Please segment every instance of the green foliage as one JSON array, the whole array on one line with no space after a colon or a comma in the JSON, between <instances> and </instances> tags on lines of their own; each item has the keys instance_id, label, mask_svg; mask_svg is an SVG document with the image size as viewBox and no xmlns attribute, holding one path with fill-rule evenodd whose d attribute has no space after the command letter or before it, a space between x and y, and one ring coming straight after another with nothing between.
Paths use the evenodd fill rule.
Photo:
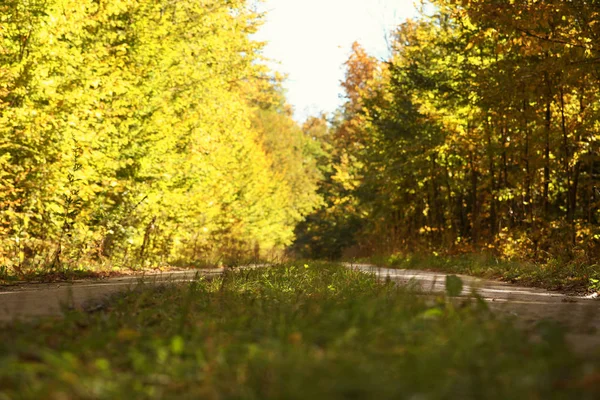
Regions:
<instances>
[{"instance_id":1,"label":"green foliage","mask_svg":"<svg viewBox=\"0 0 600 400\"><path fill-rule=\"evenodd\" d=\"M380 282L373 276L337 266L313 263L306 265L288 265L262 269L231 271L211 281L200 279L184 285L142 286L112 301L105 309L94 313L68 312L63 319L13 325L0 331L0 395L26 399L44 397L111 398L140 398L345 399L349 397L392 399L420 396L436 400L451 397L503 399L526 398L568 398L593 399L598 397L597 377L600 367L593 357L583 362L565 348L563 332L550 324L542 324L533 331L536 340L519 331L507 320L494 316L480 302L467 300L459 306L441 297L432 303L407 288Z\"/></svg>"},{"instance_id":2,"label":"green foliage","mask_svg":"<svg viewBox=\"0 0 600 400\"><path fill-rule=\"evenodd\" d=\"M589 280L589 284L588 289L592 291L599 292L600 292L600 279L594 278L590 278Z\"/></svg>"},{"instance_id":3,"label":"green foliage","mask_svg":"<svg viewBox=\"0 0 600 400\"><path fill-rule=\"evenodd\" d=\"M447 275L446 278L445 284L446 290L447 295L453 297L459 296L462 292L463 288L463 283L461 279L455 275Z\"/></svg>"}]
</instances>

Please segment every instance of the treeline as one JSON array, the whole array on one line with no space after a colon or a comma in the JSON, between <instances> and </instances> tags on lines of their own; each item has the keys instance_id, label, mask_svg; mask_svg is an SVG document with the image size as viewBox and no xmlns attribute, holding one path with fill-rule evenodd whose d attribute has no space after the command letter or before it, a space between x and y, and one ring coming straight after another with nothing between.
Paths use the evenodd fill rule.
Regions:
<instances>
[{"instance_id":1,"label":"treeline","mask_svg":"<svg viewBox=\"0 0 600 400\"><path fill-rule=\"evenodd\" d=\"M315 159L318 150L293 121L284 100L278 77L261 65L260 44L251 39L262 18L246 0L167 1L127 0L4 0L0 5L0 264L3 272L22 272L33 267L55 267L105 264L134 266L184 262L212 262L266 254L292 243L294 225L321 202L315 187L320 176Z\"/></svg>"},{"instance_id":2,"label":"treeline","mask_svg":"<svg viewBox=\"0 0 600 400\"><path fill-rule=\"evenodd\" d=\"M534 2L526 0L506 1L434 0L419 19L402 24L392 36L393 54L389 60L375 60L356 44L347 63L346 102L331 128L334 168L322 190L328 205L300 228L298 247L305 255L330 256L423 251L469 251L487 249L502 255L544 260L550 257L597 264L600 251L600 7L595 1L550 0ZM335 244L324 249L323 241Z\"/></svg>"}]
</instances>

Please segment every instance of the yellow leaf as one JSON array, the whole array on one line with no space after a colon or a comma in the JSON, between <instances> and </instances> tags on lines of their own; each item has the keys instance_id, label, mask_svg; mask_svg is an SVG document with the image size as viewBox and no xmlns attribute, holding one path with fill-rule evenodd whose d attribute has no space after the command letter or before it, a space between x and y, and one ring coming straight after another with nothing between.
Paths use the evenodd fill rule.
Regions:
<instances>
[{"instance_id":1,"label":"yellow leaf","mask_svg":"<svg viewBox=\"0 0 600 400\"><path fill-rule=\"evenodd\" d=\"M121 328L117 333L117 338L121 341L129 341L137 339L140 335L138 331L128 328Z\"/></svg>"}]
</instances>

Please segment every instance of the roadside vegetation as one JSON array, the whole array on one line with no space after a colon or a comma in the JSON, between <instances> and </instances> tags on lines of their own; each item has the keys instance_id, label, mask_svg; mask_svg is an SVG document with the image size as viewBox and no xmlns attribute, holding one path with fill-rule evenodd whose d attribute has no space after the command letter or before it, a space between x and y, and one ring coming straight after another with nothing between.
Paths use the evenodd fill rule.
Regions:
<instances>
[{"instance_id":1,"label":"roadside vegetation","mask_svg":"<svg viewBox=\"0 0 600 400\"><path fill-rule=\"evenodd\" d=\"M64 318L13 324L0 330L0 398L87 398L91 399L142 398L273 399L421 398L426 399L461 398L513 399L518 398L563 398L596 399L600 394L600 365L594 357L581 361L568 351L561 330L546 322L531 332L519 332L507 319L491 314L481 300L449 301L448 295L456 291L457 280L448 281L448 294L436 297L418 296L414 289L380 281L371 275L334 265L310 263L254 269L232 270L213 280L201 279L185 285L141 286L112 300L105 308L95 312L66 311Z\"/></svg>"},{"instance_id":2,"label":"roadside vegetation","mask_svg":"<svg viewBox=\"0 0 600 400\"><path fill-rule=\"evenodd\" d=\"M565 262L558 260L550 260L544 263L536 263L531 261L513 260L507 260L485 252L456 255L428 254L424 253L410 255L396 254L389 256L373 256L368 258L351 260L355 262L361 262L372 263L376 265L397 268L439 271L501 280L526 286L542 287L551 290L580 294L600 291L600 267L596 264Z\"/></svg>"},{"instance_id":3,"label":"roadside vegetation","mask_svg":"<svg viewBox=\"0 0 600 400\"><path fill-rule=\"evenodd\" d=\"M170 265L218 265L277 255L293 241L294 225L321 203L316 188L320 174L315 161L320 151L318 143L307 138L286 104L280 76L268 69L261 53L262 44L252 39L262 20L252 1L240 0L175 1L113 0L107 2L90 0L10 0L0 3L0 276L25 278L41 274L52 276L67 270L106 271L163 267Z\"/></svg>"},{"instance_id":4,"label":"roadside vegetation","mask_svg":"<svg viewBox=\"0 0 600 400\"><path fill-rule=\"evenodd\" d=\"M335 117L328 137L332 165L319 189L326 203L297 227L296 250L304 256L315 258L369 258L375 255L407 255L389 260L393 263L496 276L547 286L597 285L600 272L600 100L598 64L600 57L600 10L595 2L556 0L537 2L522 0L498 3L473 0L426 0L421 17L401 23L390 35L391 55L384 61L370 55L356 42L347 61L344 86L346 101ZM435 253L444 254L473 254L447 259L426 256ZM489 261L479 261L481 252L493 254Z\"/></svg>"}]
</instances>

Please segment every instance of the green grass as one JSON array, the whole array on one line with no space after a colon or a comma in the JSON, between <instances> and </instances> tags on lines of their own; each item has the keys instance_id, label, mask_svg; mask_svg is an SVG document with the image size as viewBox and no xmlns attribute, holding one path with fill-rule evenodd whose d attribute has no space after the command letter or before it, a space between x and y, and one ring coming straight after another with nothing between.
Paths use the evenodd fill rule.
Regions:
<instances>
[{"instance_id":1,"label":"green grass","mask_svg":"<svg viewBox=\"0 0 600 400\"><path fill-rule=\"evenodd\" d=\"M558 260L551 260L545 263L537 263L502 259L486 253L466 254L454 256L447 256L432 254L377 256L370 258L365 262L370 262L378 265L406 269L416 269L440 271L503 280L524 285L571 292L584 292L600 290L600 265L592 265L573 262L562 262Z\"/></svg>"},{"instance_id":2,"label":"green grass","mask_svg":"<svg viewBox=\"0 0 600 400\"><path fill-rule=\"evenodd\" d=\"M410 288L381 283L372 276L333 265L315 264L233 271L211 281L200 279L187 285L143 286L115 299L103 311L94 313L67 312L64 319L50 319L32 323L17 323L0 330L0 399L76 398L91 399L195 398L210 399L531 399L596 399L600 394L600 363L581 361L567 350L561 330L541 324L535 339L513 328L509 320L494 316L477 298L460 304L444 297L419 296Z\"/></svg>"}]
</instances>

